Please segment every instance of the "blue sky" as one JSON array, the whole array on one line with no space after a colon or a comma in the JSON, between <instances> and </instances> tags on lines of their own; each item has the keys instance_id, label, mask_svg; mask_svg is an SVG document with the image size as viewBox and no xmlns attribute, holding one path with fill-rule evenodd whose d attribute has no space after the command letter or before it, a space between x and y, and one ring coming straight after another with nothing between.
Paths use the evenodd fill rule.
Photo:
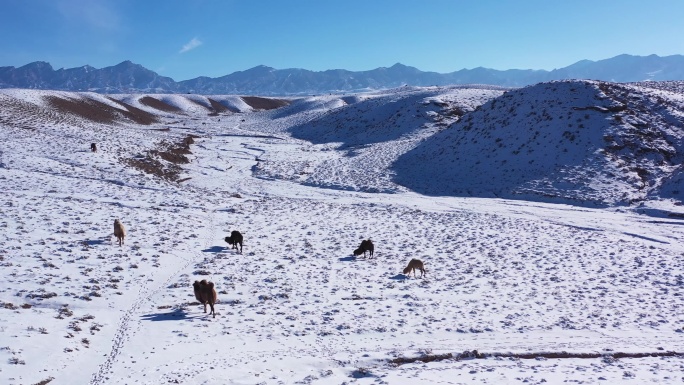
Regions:
<instances>
[{"instance_id":1,"label":"blue sky","mask_svg":"<svg viewBox=\"0 0 684 385\"><path fill-rule=\"evenodd\" d=\"M467 68L484 67L498 69L552 69L566 66L583 59L600 60L621 54L665 56L684 53L684 0L499 0L126 0L1 0L0 16L0 66L20 66L36 61L48 61L55 69L79 67L87 64L100 69L129 60L177 81L203 76L216 77L262 65L278 68L303 68L316 71L331 69L368 70L400 63L426 71L445 73Z\"/></svg>"}]
</instances>

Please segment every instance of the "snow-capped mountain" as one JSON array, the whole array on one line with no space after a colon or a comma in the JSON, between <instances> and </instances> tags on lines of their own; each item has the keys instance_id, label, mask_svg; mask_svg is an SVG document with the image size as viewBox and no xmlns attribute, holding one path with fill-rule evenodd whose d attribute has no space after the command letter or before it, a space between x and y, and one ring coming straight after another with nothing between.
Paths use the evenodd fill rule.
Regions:
<instances>
[{"instance_id":1,"label":"snow-capped mountain","mask_svg":"<svg viewBox=\"0 0 684 385\"><path fill-rule=\"evenodd\" d=\"M150 93L167 92L178 92L178 85L171 78L160 76L154 72L129 61L125 61L114 66L97 69L87 65L82 67L67 69L54 70L48 62L34 62L18 68L10 67L0 67L0 88L19 88L76 91L95 91L104 93L125 92L146 92Z\"/></svg>"},{"instance_id":2,"label":"snow-capped mountain","mask_svg":"<svg viewBox=\"0 0 684 385\"><path fill-rule=\"evenodd\" d=\"M349 71L341 69L322 71L312 71L304 69L277 69L261 66L215 78L201 76L196 78L177 82L170 78L161 76L139 65L126 61L115 66L98 69L88 66L70 69L53 70L49 63L41 62L31 63L21 67L0 67L0 87L7 88L16 87L21 88L120 93L177 93L267 95L293 95L385 89L407 85L420 86L466 84L482 84L512 87L520 87L546 81L568 79L588 79L618 82L684 80L684 55L660 57L656 55L645 56L620 55L613 58L597 61L583 60L569 66L551 71L522 69L498 70L483 68L465 69L443 74L423 71L397 63L390 67L382 67L367 71Z\"/></svg>"}]
</instances>

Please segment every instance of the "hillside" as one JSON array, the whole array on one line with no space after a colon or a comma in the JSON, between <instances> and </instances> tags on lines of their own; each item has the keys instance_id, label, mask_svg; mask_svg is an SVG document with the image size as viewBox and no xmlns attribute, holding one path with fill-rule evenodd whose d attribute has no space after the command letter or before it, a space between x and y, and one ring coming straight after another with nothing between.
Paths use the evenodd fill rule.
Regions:
<instances>
[{"instance_id":1,"label":"hillside","mask_svg":"<svg viewBox=\"0 0 684 385\"><path fill-rule=\"evenodd\" d=\"M282 153L275 147L262 154L253 171L258 177L282 179L315 186L347 190L398 192L411 190L426 195L512 198L590 206L629 206L648 201L680 202L682 149L683 105L680 82L619 84L593 81L558 81L517 89L507 89L483 86L405 87L380 92L283 99L218 95L148 94L102 94L9 89L0 94L6 113L0 116L0 121L9 126L30 128L42 124L48 130L54 122L63 126L127 124L147 126L156 130L185 129L189 125L229 127L220 123L221 116L238 122L228 128L233 132L258 131L282 141L288 138L303 149L302 157L291 158L289 146Z\"/></svg>"},{"instance_id":2,"label":"hillside","mask_svg":"<svg viewBox=\"0 0 684 385\"><path fill-rule=\"evenodd\" d=\"M677 187L681 95L673 83L649 87L578 81L543 84L513 91L494 87L404 87L378 92L279 99L226 95L146 94L101 94L17 89L0 90L0 337L0 384L65 384L335 384L679 383L684 349L682 312L684 236ZM214 281L218 297L215 318L204 313L191 288L194 280ZM459 188L464 182L481 196L434 196L429 189ZM244 234L244 253L230 249L224 239L234 229ZM422 277L402 273L412 258L422 259L428 272ZM456 156L484 165L458 168L475 180L455 180ZM374 258L353 255L353 250L370 237L375 245ZM118 246L111 235L115 218L128 229L123 246ZM487 167L508 158L510 174L495 174ZM494 197L483 181L488 174L497 193L508 191L515 200ZM537 172L520 186L509 175ZM558 182L571 172L576 176L565 187ZM638 200L629 206L621 201L623 194ZM605 208L585 204L600 198ZM638 181L655 183L638 191ZM594 188L601 181L616 190ZM530 181L548 180L553 189ZM650 174L628 170L636 164ZM564 195L545 197L550 190Z\"/></svg>"},{"instance_id":3,"label":"hillside","mask_svg":"<svg viewBox=\"0 0 684 385\"><path fill-rule=\"evenodd\" d=\"M649 199L671 198L681 202L681 164L683 159L684 117L684 101L680 93L638 86L590 81L563 81L541 84L507 92L503 96L490 100L475 111L402 156L393 166L397 182L417 192L433 195L484 196L538 200L585 205L629 205Z\"/></svg>"}]
</instances>

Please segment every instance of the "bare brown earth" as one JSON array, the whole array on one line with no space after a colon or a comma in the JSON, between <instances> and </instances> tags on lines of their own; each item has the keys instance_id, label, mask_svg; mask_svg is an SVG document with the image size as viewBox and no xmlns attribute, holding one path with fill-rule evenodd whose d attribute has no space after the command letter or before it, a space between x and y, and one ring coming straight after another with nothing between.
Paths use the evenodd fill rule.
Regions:
<instances>
[{"instance_id":1,"label":"bare brown earth","mask_svg":"<svg viewBox=\"0 0 684 385\"><path fill-rule=\"evenodd\" d=\"M145 96L139 100L142 104L156 109L161 111L168 112L179 112L182 110L175 106L166 103L162 101L149 96Z\"/></svg>"},{"instance_id":2,"label":"bare brown earth","mask_svg":"<svg viewBox=\"0 0 684 385\"><path fill-rule=\"evenodd\" d=\"M275 99L258 97L248 96L242 96L242 100L254 109L261 110L267 110L274 109L282 107L289 105L289 101L280 99Z\"/></svg>"},{"instance_id":3,"label":"bare brown earth","mask_svg":"<svg viewBox=\"0 0 684 385\"><path fill-rule=\"evenodd\" d=\"M237 111L231 110L231 109L216 101L210 98L208 98L209 103L210 101L211 106L213 109L215 114L216 114L228 111L235 112L239 112Z\"/></svg>"},{"instance_id":4,"label":"bare brown earth","mask_svg":"<svg viewBox=\"0 0 684 385\"><path fill-rule=\"evenodd\" d=\"M118 115L113 108L102 103L91 100L83 100L65 99L54 96L46 96L45 99L53 108L65 113L70 113L97 123L110 124L118 120Z\"/></svg>"},{"instance_id":5,"label":"bare brown earth","mask_svg":"<svg viewBox=\"0 0 684 385\"><path fill-rule=\"evenodd\" d=\"M129 113L124 113L128 118L139 124L148 125L158 122L158 118L153 114L147 112L138 108L117 100L110 97L109 99L125 108Z\"/></svg>"},{"instance_id":6,"label":"bare brown earth","mask_svg":"<svg viewBox=\"0 0 684 385\"><path fill-rule=\"evenodd\" d=\"M69 99L52 96L46 96L45 99L52 107L62 112L69 113L97 123L108 124L112 124L124 118L132 121L138 124L147 125L157 122L156 116L122 102L109 98L125 109L118 109L104 103L91 99Z\"/></svg>"},{"instance_id":7,"label":"bare brown earth","mask_svg":"<svg viewBox=\"0 0 684 385\"><path fill-rule=\"evenodd\" d=\"M205 108L209 111L209 116L215 116L220 113L227 112L234 112L236 113L240 111L232 109L211 98L207 98L209 105L194 99L188 99L192 102Z\"/></svg>"}]
</instances>

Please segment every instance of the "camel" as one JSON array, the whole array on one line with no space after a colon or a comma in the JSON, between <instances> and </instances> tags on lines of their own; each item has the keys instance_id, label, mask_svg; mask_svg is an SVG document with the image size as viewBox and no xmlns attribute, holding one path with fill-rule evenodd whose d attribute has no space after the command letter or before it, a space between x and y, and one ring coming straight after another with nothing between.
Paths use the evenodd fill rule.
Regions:
<instances>
[{"instance_id":1,"label":"camel","mask_svg":"<svg viewBox=\"0 0 684 385\"><path fill-rule=\"evenodd\" d=\"M371 259L373 257L374 251L374 245L370 239L366 239L368 240L363 240L360 245L353 253L356 257L362 254L366 257L366 251L369 251Z\"/></svg>"},{"instance_id":2,"label":"camel","mask_svg":"<svg viewBox=\"0 0 684 385\"><path fill-rule=\"evenodd\" d=\"M426 272L426 270L422 261L417 259L411 259L407 267L403 270L403 274L410 276L410 272L413 271L414 275L415 278L416 276L415 270L417 269L421 271L421 279Z\"/></svg>"},{"instance_id":3,"label":"camel","mask_svg":"<svg viewBox=\"0 0 684 385\"><path fill-rule=\"evenodd\" d=\"M195 281L193 284L193 288L195 297L198 301L204 305L204 313L207 313L207 304L209 304L211 309L210 313L215 319L215 312L214 305L217 300L217 294L213 282L207 282L205 279L200 281Z\"/></svg>"},{"instance_id":4,"label":"camel","mask_svg":"<svg viewBox=\"0 0 684 385\"><path fill-rule=\"evenodd\" d=\"M238 249L237 245L239 244L240 248L239 247L239 252L242 253L243 235L238 231L232 231L230 237L225 237L224 239L228 244L232 245L231 249Z\"/></svg>"},{"instance_id":5,"label":"camel","mask_svg":"<svg viewBox=\"0 0 684 385\"><path fill-rule=\"evenodd\" d=\"M120 246L124 243L124 239L126 235L126 231L124 225L118 220L120 219L115 219L114 224L114 234L118 241L119 246Z\"/></svg>"}]
</instances>

